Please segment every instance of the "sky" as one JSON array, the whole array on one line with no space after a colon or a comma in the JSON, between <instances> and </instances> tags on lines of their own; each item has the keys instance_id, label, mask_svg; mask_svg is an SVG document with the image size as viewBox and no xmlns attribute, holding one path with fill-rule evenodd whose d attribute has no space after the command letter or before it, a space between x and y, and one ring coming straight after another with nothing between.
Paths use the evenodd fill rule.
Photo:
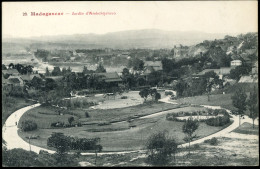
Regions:
<instances>
[{"instance_id":1,"label":"sky","mask_svg":"<svg viewBox=\"0 0 260 169\"><path fill-rule=\"evenodd\" d=\"M210 33L237 33L258 32L258 5L257 1L188 1L147 1L101 2L94 1L90 2L83 1L73 2L51 2L2 2L2 32L3 36L18 37L26 37L52 35L60 35L83 34L91 33L100 34L128 30L153 29L157 29L173 31L198 31ZM42 13L47 13L63 12L63 16L31 16L31 12ZM114 15L101 15L95 16L85 15L87 12L112 12L117 13ZM76 13L81 12L85 14L83 15L72 15L72 11ZM27 12L27 16L23 16L23 12Z\"/></svg>"}]
</instances>

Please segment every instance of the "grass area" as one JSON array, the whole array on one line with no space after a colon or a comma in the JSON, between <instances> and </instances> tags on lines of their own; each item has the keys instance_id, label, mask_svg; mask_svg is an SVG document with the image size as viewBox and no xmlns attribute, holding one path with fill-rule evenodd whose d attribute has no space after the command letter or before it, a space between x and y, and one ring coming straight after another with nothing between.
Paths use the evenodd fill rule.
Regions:
<instances>
[{"instance_id":1,"label":"grass area","mask_svg":"<svg viewBox=\"0 0 260 169\"><path fill-rule=\"evenodd\" d=\"M64 122L65 124L69 124L68 119L69 117L73 116L76 122L79 118L79 117L75 115L73 115L73 112L64 110L63 109L50 106L44 107L46 106L39 106L28 111L22 116L19 122L18 127L21 127L21 123L26 120L31 120L35 122L36 122L38 128L51 128L51 123L58 122ZM63 114L64 115L59 115L58 110L61 110ZM69 114L66 114L67 113Z\"/></svg>"},{"instance_id":2,"label":"grass area","mask_svg":"<svg viewBox=\"0 0 260 169\"><path fill-rule=\"evenodd\" d=\"M4 102L6 101L2 101L2 128L4 124L7 119L11 114L17 110L19 110L19 109L33 104L35 102L29 101L27 101L23 98L11 97L11 96L7 98L6 103Z\"/></svg>"},{"instance_id":3,"label":"grass area","mask_svg":"<svg viewBox=\"0 0 260 169\"><path fill-rule=\"evenodd\" d=\"M244 123L234 130L233 132L244 134L257 135L259 135L259 126L257 125L254 126L254 128L252 127L253 125L249 123L246 122Z\"/></svg>"},{"instance_id":4,"label":"grass area","mask_svg":"<svg viewBox=\"0 0 260 169\"><path fill-rule=\"evenodd\" d=\"M135 119L131 122L123 122L115 123L108 125L100 126L96 124L89 125L85 125L81 127L66 128L60 129L39 129L35 131L29 132L23 132L19 131L19 135L26 141L26 136L33 134L34 135L38 135L41 137L39 139L31 140L32 144L42 147L47 148L47 139L51 134L53 132L61 132L65 134L65 135L82 138L91 138L98 137L102 139L100 143L103 147L103 151L117 151L138 150L143 149L148 138L152 134L161 131L167 130L170 137L174 137L178 143L184 143L183 139L185 136L182 131L182 127L185 122L175 122L166 120L166 114L160 114L160 115L147 118ZM224 127L217 127L209 126L202 122L198 129L195 133L199 139L216 132L222 129ZM206 108L198 107L184 107L182 108L174 109L169 112L187 111L206 110ZM153 110L152 108L149 110Z\"/></svg>"},{"instance_id":5,"label":"grass area","mask_svg":"<svg viewBox=\"0 0 260 169\"><path fill-rule=\"evenodd\" d=\"M210 95L210 101L208 101L208 97L207 95L203 95L199 96L189 97L177 99L177 101L178 103L189 104L208 105L213 106L220 106L224 108L230 109L234 109L234 106L232 105L231 94L224 94L226 95L220 94L216 94L218 95Z\"/></svg>"}]
</instances>

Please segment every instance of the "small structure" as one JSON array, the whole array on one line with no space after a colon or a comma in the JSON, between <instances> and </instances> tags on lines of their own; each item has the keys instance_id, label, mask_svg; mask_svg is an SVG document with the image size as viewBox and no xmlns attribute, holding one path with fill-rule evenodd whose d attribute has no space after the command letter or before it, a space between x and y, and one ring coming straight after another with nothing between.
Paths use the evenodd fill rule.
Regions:
<instances>
[{"instance_id":1,"label":"small structure","mask_svg":"<svg viewBox=\"0 0 260 169\"><path fill-rule=\"evenodd\" d=\"M21 75L21 78L26 82L31 82L34 77L40 78L42 77L38 74L28 74L26 75Z\"/></svg>"},{"instance_id":2,"label":"small structure","mask_svg":"<svg viewBox=\"0 0 260 169\"><path fill-rule=\"evenodd\" d=\"M242 61L240 60L235 60L231 61L230 65L231 65L232 68L242 65Z\"/></svg>"},{"instance_id":3,"label":"small structure","mask_svg":"<svg viewBox=\"0 0 260 169\"><path fill-rule=\"evenodd\" d=\"M13 86L20 86L20 87L24 86L24 82L22 78L19 76L11 76L8 78L9 84L11 84Z\"/></svg>"},{"instance_id":4,"label":"small structure","mask_svg":"<svg viewBox=\"0 0 260 169\"><path fill-rule=\"evenodd\" d=\"M20 75L20 74L17 69L8 69L6 70L2 70L2 74L7 75L11 75L16 76Z\"/></svg>"},{"instance_id":5,"label":"small structure","mask_svg":"<svg viewBox=\"0 0 260 169\"><path fill-rule=\"evenodd\" d=\"M162 71L163 70L162 66L162 62L160 61L153 61L155 62L151 61L145 61L144 64L144 71L146 71L146 69L150 69L149 70L153 69L155 71Z\"/></svg>"}]
</instances>

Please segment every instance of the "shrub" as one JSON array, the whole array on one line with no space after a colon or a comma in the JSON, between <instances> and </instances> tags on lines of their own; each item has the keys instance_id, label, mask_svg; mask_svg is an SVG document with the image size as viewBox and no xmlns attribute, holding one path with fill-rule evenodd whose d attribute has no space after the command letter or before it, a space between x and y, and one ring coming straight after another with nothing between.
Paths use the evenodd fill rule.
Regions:
<instances>
[{"instance_id":1,"label":"shrub","mask_svg":"<svg viewBox=\"0 0 260 169\"><path fill-rule=\"evenodd\" d=\"M91 117L90 116L88 112L85 112L85 117L87 118Z\"/></svg>"},{"instance_id":2,"label":"shrub","mask_svg":"<svg viewBox=\"0 0 260 169\"><path fill-rule=\"evenodd\" d=\"M173 92L169 91L166 91L165 94L166 96L171 95L173 95Z\"/></svg>"},{"instance_id":3,"label":"shrub","mask_svg":"<svg viewBox=\"0 0 260 169\"><path fill-rule=\"evenodd\" d=\"M32 131L37 129L37 124L35 122L28 120L24 121L23 120L21 127L21 128L24 132L28 131Z\"/></svg>"},{"instance_id":4,"label":"shrub","mask_svg":"<svg viewBox=\"0 0 260 169\"><path fill-rule=\"evenodd\" d=\"M127 99L129 97L125 96L122 96L121 99Z\"/></svg>"},{"instance_id":5,"label":"shrub","mask_svg":"<svg viewBox=\"0 0 260 169\"><path fill-rule=\"evenodd\" d=\"M215 118L210 118L205 121L207 125L212 126L223 126L228 123L230 122L230 118L229 117L224 115L225 116L219 116Z\"/></svg>"},{"instance_id":6,"label":"shrub","mask_svg":"<svg viewBox=\"0 0 260 169\"><path fill-rule=\"evenodd\" d=\"M213 137L213 138L205 140L204 143L209 143L211 145L217 145L218 141L217 138Z\"/></svg>"}]
</instances>

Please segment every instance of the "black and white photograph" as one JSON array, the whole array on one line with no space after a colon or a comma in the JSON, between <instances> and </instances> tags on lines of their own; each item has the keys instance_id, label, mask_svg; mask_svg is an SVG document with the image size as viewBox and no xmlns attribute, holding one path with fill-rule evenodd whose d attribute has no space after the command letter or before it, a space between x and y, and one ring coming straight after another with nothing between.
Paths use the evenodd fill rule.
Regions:
<instances>
[{"instance_id":1,"label":"black and white photograph","mask_svg":"<svg viewBox=\"0 0 260 169\"><path fill-rule=\"evenodd\" d=\"M259 166L259 105L258 72L258 0L233 1L225 1L30 1L2 2L2 122L2 167L156 167L249 166Z\"/></svg>"}]
</instances>

